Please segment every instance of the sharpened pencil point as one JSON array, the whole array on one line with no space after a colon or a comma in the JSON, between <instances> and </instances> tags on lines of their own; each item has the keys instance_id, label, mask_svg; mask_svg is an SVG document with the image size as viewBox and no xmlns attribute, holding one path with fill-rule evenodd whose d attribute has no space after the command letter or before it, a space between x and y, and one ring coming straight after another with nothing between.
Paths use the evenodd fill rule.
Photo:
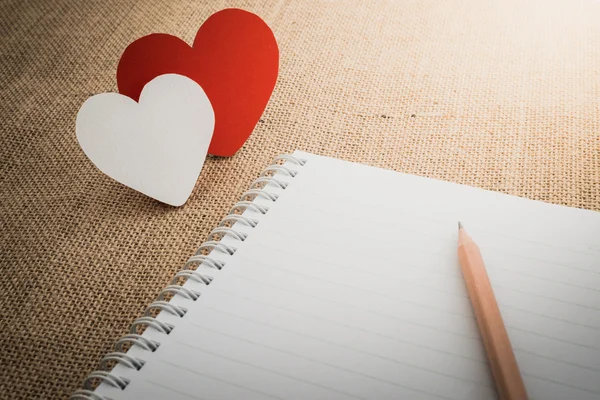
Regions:
<instances>
[{"instance_id":1,"label":"sharpened pencil point","mask_svg":"<svg viewBox=\"0 0 600 400\"><path fill-rule=\"evenodd\" d=\"M463 227L460 221L458 221L458 228L459 230L463 228Z\"/></svg>"}]
</instances>

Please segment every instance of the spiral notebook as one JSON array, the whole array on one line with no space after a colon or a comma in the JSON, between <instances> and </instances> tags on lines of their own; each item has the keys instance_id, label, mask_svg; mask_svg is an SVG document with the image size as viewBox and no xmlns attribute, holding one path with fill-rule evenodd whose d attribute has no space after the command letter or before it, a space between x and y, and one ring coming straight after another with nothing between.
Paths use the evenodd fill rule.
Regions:
<instances>
[{"instance_id":1,"label":"spiral notebook","mask_svg":"<svg viewBox=\"0 0 600 400\"><path fill-rule=\"evenodd\" d=\"M457 220L461 220L479 245L529 394L532 399L600 399L600 213L544 203L446 182L389 171L297 151L291 156L282 156L261 175L169 285L149 308L149 315L134 321L130 333L116 343L115 352L107 355L73 398L90 399L256 400L279 399L495 399L496 394L457 258Z\"/></svg>"}]
</instances>

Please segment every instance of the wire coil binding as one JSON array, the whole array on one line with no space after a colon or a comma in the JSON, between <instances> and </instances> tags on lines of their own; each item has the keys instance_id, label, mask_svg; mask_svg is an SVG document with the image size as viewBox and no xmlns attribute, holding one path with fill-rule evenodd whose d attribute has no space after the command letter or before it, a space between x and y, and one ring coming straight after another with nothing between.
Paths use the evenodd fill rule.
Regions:
<instances>
[{"instance_id":1,"label":"wire coil binding","mask_svg":"<svg viewBox=\"0 0 600 400\"><path fill-rule=\"evenodd\" d=\"M214 278L190 268L205 266L219 271L227 263L209 256L213 250L231 256L238 248L221 242L224 237L231 237L240 242L245 240L248 234L234 230L230 226L238 222L253 228L257 226L258 220L241 215L247 209L265 215L270 208L252 201L258 197L274 202L278 199L278 195L265 190L266 185L271 184L281 189L286 189L289 183L273 177L277 172L294 179L298 172L282 165L285 161L303 167L307 161L288 154L276 157L271 165L264 169L259 176L242 195L240 201L233 206L228 214L208 236L209 240L202 243L194 255L189 258L182 269L174 277L171 283L161 291L157 299L148 306L143 316L135 320L130 327L130 333L120 338L115 344L115 351L106 355L99 363L99 369L89 374L83 382L83 389L78 390L70 396L69 400L111 400L95 392L95 387L102 382L124 391L130 381L126 378L114 374L107 370L110 362L135 370L141 370L146 361L126 354L129 347L136 346L151 353L155 351L161 344L137 333L139 327L144 326L168 335L176 326L157 320L151 310L160 310L183 319L188 309L165 300L166 294L177 294L193 301L197 300L201 294L177 284L181 280L191 280L204 285L209 285Z\"/></svg>"}]
</instances>

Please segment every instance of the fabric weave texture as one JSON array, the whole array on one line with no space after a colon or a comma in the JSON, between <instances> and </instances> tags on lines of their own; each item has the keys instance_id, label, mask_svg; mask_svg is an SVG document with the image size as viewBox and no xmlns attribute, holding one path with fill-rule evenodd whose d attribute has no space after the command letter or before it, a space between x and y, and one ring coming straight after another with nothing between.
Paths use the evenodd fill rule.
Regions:
<instances>
[{"instance_id":1,"label":"fabric weave texture","mask_svg":"<svg viewBox=\"0 0 600 400\"><path fill-rule=\"evenodd\" d=\"M276 156L297 149L417 175L446 180L558 204L600 211L600 0L542 0L254 1L138 0L2 0L0 10L0 399L67 398L160 292L261 171ZM116 91L116 68L121 53L132 40L154 32L169 33L191 43L200 24L214 12L227 7L238 7L258 14L272 27L280 47L280 76L268 106L247 143L231 158L209 157L189 201L181 208L167 207L116 182L99 172L80 150L75 137L75 116L84 100L97 93Z\"/></svg>"}]
</instances>

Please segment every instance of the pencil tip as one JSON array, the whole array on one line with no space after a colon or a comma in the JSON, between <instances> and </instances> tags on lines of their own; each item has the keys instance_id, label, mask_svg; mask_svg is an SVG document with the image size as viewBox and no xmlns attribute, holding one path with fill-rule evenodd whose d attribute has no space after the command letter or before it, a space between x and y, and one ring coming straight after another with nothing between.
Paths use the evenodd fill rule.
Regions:
<instances>
[{"instance_id":1,"label":"pencil tip","mask_svg":"<svg viewBox=\"0 0 600 400\"><path fill-rule=\"evenodd\" d=\"M463 228L463 227L460 221L458 221L458 228L459 230Z\"/></svg>"}]
</instances>

